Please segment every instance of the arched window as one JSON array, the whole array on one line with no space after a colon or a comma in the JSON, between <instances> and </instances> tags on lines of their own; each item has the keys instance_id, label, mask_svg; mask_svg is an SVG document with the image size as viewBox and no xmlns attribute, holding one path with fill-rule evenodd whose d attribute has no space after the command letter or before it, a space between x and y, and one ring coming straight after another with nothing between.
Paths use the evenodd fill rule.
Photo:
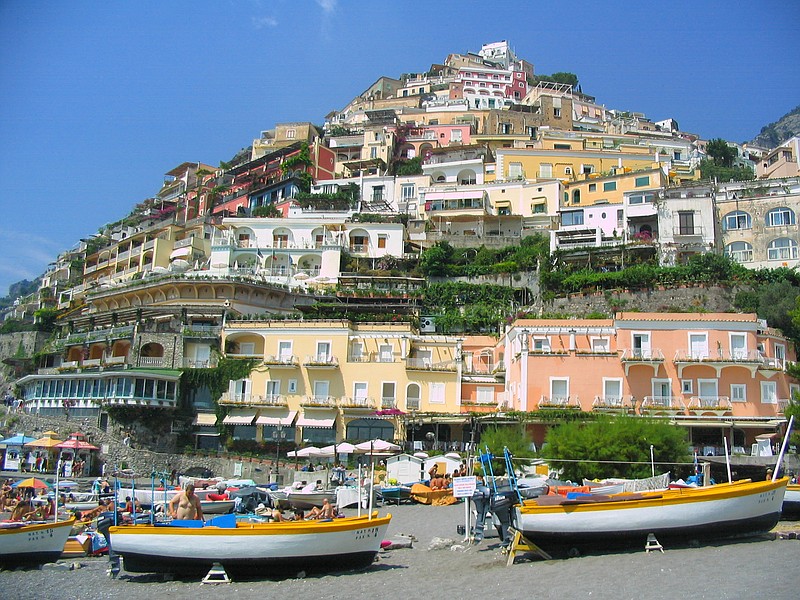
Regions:
<instances>
[{"instance_id":1,"label":"arched window","mask_svg":"<svg viewBox=\"0 0 800 600\"><path fill-rule=\"evenodd\" d=\"M742 241L738 241L727 245L725 249L726 255L737 262L742 263L753 261L753 251L752 246L750 243Z\"/></svg>"},{"instance_id":2,"label":"arched window","mask_svg":"<svg viewBox=\"0 0 800 600\"><path fill-rule=\"evenodd\" d=\"M795 215L793 211L786 207L778 207L780 208L775 208L769 211L766 216L766 225L770 227L787 226L795 224Z\"/></svg>"},{"instance_id":3,"label":"arched window","mask_svg":"<svg viewBox=\"0 0 800 600\"><path fill-rule=\"evenodd\" d=\"M394 427L390 421L379 419L359 419L348 422L347 426L346 439L352 442L375 439L392 440L394 437Z\"/></svg>"},{"instance_id":4,"label":"arched window","mask_svg":"<svg viewBox=\"0 0 800 600\"><path fill-rule=\"evenodd\" d=\"M733 230L752 229L751 215L746 212L738 210L737 211L733 211L727 214L723 218L723 230L728 231Z\"/></svg>"},{"instance_id":5,"label":"arched window","mask_svg":"<svg viewBox=\"0 0 800 600\"><path fill-rule=\"evenodd\" d=\"M421 392L419 384L413 383L409 383L406 389L406 409L409 411L420 409L420 402Z\"/></svg>"},{"instance_id":6,"label":"arched window","mask_svg":"<svg viewBox=\"0 0 800 600\"><path fill-rule=\"evenodd\" d=\"M580 191L579 189L575 189L572 196L573 200L573 204L577 204L580 203Z\"/></svg>"},{"instance_id":7,"label":"arched window","mask_svg":"<svg viewBox=\"0 0 800 600\"><path fill-rule=\"evenodd\" d=\"M768 260L788 260L797 259L798 255L798 249L797 242L788 238L778 238L769 243L768 250Z\"/></svg>"}]
</instances>

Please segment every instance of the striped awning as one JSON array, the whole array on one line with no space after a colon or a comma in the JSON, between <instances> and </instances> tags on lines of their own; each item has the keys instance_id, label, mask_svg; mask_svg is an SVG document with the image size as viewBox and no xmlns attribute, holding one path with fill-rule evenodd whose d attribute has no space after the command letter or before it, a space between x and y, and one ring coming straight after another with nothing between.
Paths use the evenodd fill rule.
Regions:
<instances>
[{"instance_id":1,"label":"striped awning","mask_svg":"<svg viewBox=\"0 0 800 600\"><path fill-rule=\"evenodd\" d=\"M256 420L255 425L279 425L287 427L291 425L297 415L297 411L289 411L284 409L284 410L267 411L263 410Z\"/></svg>"},{"instance_id":2,"label":"striped awning","mask_svg":"<svg viewBox=\"0 0 800 600\"><path fill-rule=\"evenodd\" d=\"M256 413L251 411L234 411L223 418L223 424L230 425L252 425L256 417Z\"/></svg>"},{"instance_id":3,"label":"striped awning","mask_svg":"<svg viewBox=\"0 0 800 600\"><path fill-rule=\"evenodd\" d=\"M216 425L217 419L216 414L212 413L198 413L195 418L192 424L195 426L212 426Z\"/></svg>"},{"instance_id":4,"label":"striped awning","mask_svg":"<svg viewBox=\"0 0 800 600\"><path fill-rule=\"evenodd\" d=\"M177 258L182 258L190 255L192 251L192 246L187 246L181 248L175 249L171 252L170 256L170 260Z\"/></svg>"},{"instance_id":5,"label":"striped awning","mask_svg":"<svg viewBox=\"0 0 800 600\"><path fill-rule=\"evenodd\" d=\"M296 426L301 427L326 428L332 428L334 425L336 417L336 411L315 411L311 412L307 411L297 419Z\"/></svg>"}]
</instances>

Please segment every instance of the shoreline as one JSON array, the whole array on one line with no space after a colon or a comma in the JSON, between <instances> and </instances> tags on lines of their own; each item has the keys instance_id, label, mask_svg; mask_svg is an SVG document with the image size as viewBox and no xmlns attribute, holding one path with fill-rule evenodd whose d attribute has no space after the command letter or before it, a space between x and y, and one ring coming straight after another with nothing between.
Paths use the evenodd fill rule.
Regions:
<instances>
[{"instance_id":1,"label":"shoreline","mask_svg":"<svg viewBox=\"0 0 800 600\"><path fill-rule=\"evenodd\" d=\"M428 598L438 590L456 599L491 594L501 599L533 595L538 599L590 596L594 599L666 598L680 592L703 598L740 598L758 590L758 594L773 599L797 597L796 565L800 563L800 540L781 539L774 533L743 539L716 542L698 547L665 548L665 553L646 553L644 548L610 554L596 554L567 559L543 560L530 555L518 555L513 565L506 567L507 556L500 553L498 536L492 528L480 545L462 546L463 537L456 529L465 522L464 503L449 506L395 505L378 508L379 514L393 514L387 539L402 539L400 535L413 536L413 546L380 552L375 563L366 569L305 576L287 572L286 578L238 581L220 585L202 585L199 580L166 580L159 575L122 573L114 580L106 574L109 565L107 557L60 560L61 566L0 572L0 580L5 590L13 590L19 600L62 600L67 595L78 600L117 598L129 600L151 600L154 594L166 594L171 598L219 598L220 594L238 593L347 600L399 596L406 600ZM800 530L799 522L781 521L776 530ZM72 563L80 563L84 567L69 571ZM440 543L441 549L430 549L440 540L452 541ZM356 509L347 509L347 516L356 515Z\"/></svg>"}]
</instances>

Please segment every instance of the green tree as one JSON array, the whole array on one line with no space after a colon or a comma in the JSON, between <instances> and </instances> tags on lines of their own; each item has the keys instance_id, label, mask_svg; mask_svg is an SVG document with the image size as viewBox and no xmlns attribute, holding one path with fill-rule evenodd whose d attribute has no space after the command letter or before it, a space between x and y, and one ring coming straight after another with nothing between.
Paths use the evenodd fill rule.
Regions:
<instances>
[{"instance_id":1,"label":"green tree","mask_svg":"<svg viewBox=\"0 0 800 600\"><path fill-rule=\"evenodd\" d=\"M503 451L506 447L514 458L534 457L535 453L532 447L533 442L523 424L517 424L508 426L491 426L481 432L478 446L482 453L488 448L490 454L496 458L492 462L492 467L496 475L505 475L505 463L503 457Z\"/></svg>"},{"instance_id":2,"label":"green tree","mask_svg":"<svg viewBox=\"0 0 800 600\"><path fill-rule=\"evenodd\" d=\"M614 418L601 416L597 420L585 423L577 422L567 422L550 429L541 452L542 457L553 462L552 467L561 469L563 478L574 480L586 478L621 477L636 478L651 476L650 455L650 445L654 447L654 460L658 463L686 462L688 458L686 429L640 417L622 417ZM662 466L658 471L666 470Z\"/></svg>"},{"instance_id":3,"label":"green tree","mask_svg":"<svg viewBox=\"0 0 800 600\"><path fill-rule=\"evenodd\" d=\"M718 166L732 168L737 155L736 149L731 147L724 139L716 138L709 141L706 147L706 153L713 161Z\"/></svg>"},{"instance_id":4,"label":"green tree","mask_svg":"<svg viewBox=\"0 0 800 600\"><path fill-rule=\"evenodd\" d=\"M273 204L271 203L265 205L256 207L252 212L252 216L256 217L279 218L283 217L283 213Z\"/></svg>"},{"instance_id":5,"label":"green tree","mask_svg":"<svg viewBox=\"0 0 800 600\"><path fill-rule=\"evenodd\" d=\"M716 164L712 159L702 159L699 165L702 179L715 179L722 182L733 181L747 181L755 179L755 175L753 169L748 166L735 166L727 167Z\"/></svg>"},{"instance_id":6,"label":"green tree","mask_svg":"<svg viewBox=\"0 0 800 600\"><path fill-rule=\"evenodd\" d=\"M451 245L446 241L436 243L434 246L423 251L420 257L420 269L425 276L447 276L451 274L451 266L455 261L454 259L455 251Z\"/></svg>"},{"instance_id":7,"label":"green tree","mask_svg":"<svg viewBox=\"0 0 800 600\"><path fill-rule=\"evenodd\" d=\"M800 337L800 321L795 320L800 300L800 288L788 280L784 280L763 285L757 288L759 296L757 313L760 318L765 319L770 327L775 327L781 330L784 334L793 339Z\"/></svg>"},{"instance_id":8,"label":"green tree","mask_svg":"<svg viewBox=\"0 0 800 600\"><path fill-rule=\"evenodd\" d=\"M411 159L394 163L394 168L396 176L404 176L419 175L423 173L422 166L422 157L418 156Z\"/></svg>"}]
</instances>

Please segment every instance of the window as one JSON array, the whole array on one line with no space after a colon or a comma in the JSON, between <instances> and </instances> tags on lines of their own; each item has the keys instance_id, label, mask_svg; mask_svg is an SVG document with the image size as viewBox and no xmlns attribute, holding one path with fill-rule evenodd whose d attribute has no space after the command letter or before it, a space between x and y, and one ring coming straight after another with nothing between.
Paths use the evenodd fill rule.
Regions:
<instances>
[{"instance_id":1,"label":"window","mask_svg":"<svg viewBox=\"0 0 800 600\"><path fill-rule=\"evenodd\" d=\"M561 108L554 108L554 118L561 118Z\"/></svg>"},{"instance_id":2,"label":"window","mask_svg":"<svg viewBox=\"0 0 800 600\"><path fill-rule=\"evenodd\" d=\"M732 359L737 360L745 360L748 356L747 343L746 334L732 333L730 335L730 350Z\"/></svg>"},{"instance_id":3,"label":"window","mask_svg":"<svg viewBox=\"0 0 800 600\"><path fill-rule=\"evenodd\" d=\"M539 178L552 178L552 164L545 163L541 163L539 167Z\"/></svg>"},{"instance_id":4,"label":"window","mask_svg":"<svg viewBox=\"0 0 800 600\"><path fill-rule=\"evenodd\" d=\"M266 396L269 398L277 398L280 394L280 380L271 380L266 382Z\"/></svg>"},{"instance_id":5,"label":"window","mask_svg":"<svg viewBox=\"0 0 800 600\"><path fill-rule=\"evenodd\" d=\"M616 181L613 181L609 182L604 182L603 187L603 191L605 192L610 191L614 191L618 188L617 187Z\"/></svg>"},{"instance_id":6,"label":"window","mask_svg":"<svg viewBox=\"0 0 800 600\"><path fill-rule=\"evenodd\" d=\"M591 343L592 351L598 353L608 353L610 350L610 343L609 338L592 338Z\"/></svg>"},{"instance_id":7,"label":"window","mask_svg":"<svg viewBox=\"0 0 800 600\"><path fill-rule=\"evenodd\" d=\"M292 341L278 341L278 355L281 360L287 360L291 358L292 354Z\"/></svg>"},{"instance_id":8,"label":"window","mask_svg":"<svg viewBox=\"0 0 800 600\"><path fill-rule=\"evenodd\" d=\"M692 394L693 392L693 380L681 380L681 389L683 394Z\"/></svg>"},{"instance_id":9,"label":"window","mask_svg":"<svg viewBox=\"0 0 800 600\"><path fill-rule=\"evenodd\" d=\"M546 204L544 203L537 203L532 206L532 210L533 214L544 214L546 211Z\"/></svg>"},{"instance_id":10,"label":"window","mask_svg":"<svg viewBox=\"0 0 800 600\"><path fill-rule=\"evenodd\" d=\"M650 177L648 176L643 176L639 177L635 177L635 187L642 187L650 185Z\"/></svg>"},{"instance_id":11,"label":"window","mask_svg":"<svg viewBox=\"0 0 800 600\"><path fill-rule=\"evenodd\" d=\"M786 354L786 350L785 345L775 344L774 349L776 359L783 368L785 366Z\"/></svg>"},{"instance_id":12,"label":"window","mask_svg":"<svg viewBox=\"0 0 800 600\"><path fill-rule=\"evenodd\" d=\"M679 211L678 215L679 221L679 235L695 235L694 212L688 211Z\"/></svg>"},{"instance_id":13,"label":"window","mask_svg":"<svg viewBox=\"0 0 800 600\"><path fill-rule=\"evenodd\" d=\"M650 203L654 202L655 198L655 194L636 194L628 197L628 205L641 205L646 203Z\"/></svg>"},{"instance_id":14,"label":"window","mask_svg":"<svg viewBox=\"0 0 800 600\"><path fill-rule=\"evenodd\" d=\"M538 352L546 353L550 351L550 343L548 338L533 338L533 351Z\"/></svg>"},{"instance_id":15,"label":"window","mask_svg":"<svg viewBox=\"0 0 800 600\"><path fill-rule=\"evenodd\" d=\"M751 216L747 213L743 211L733 211L723 217L723 230L732 230L751 229L752 225L751 220Z\"/></svg>"},{"instance_id":16,"label":"window","mask_svg":"<svg viewBox=\"0 0 800 600\"><path fill-rule=\"evenodd\" d=\"M580 211L574 211L562 212L561 218L561 222L562 226L566 226L583 225L584 221L584 214L582 210Z\"/></svg>"},{"instance_id":17,"label":"window","mask_svg":"<svg viewBox=\"0 0 800 600\"><path fill-rule=\"evenodd\" d=\"M701 360L709 357L708 342L708 333L690 333L688 338L690 353L690 357L695 360Z\"/></svg>"},{"instance_id":18,"label":"window","mask_svg":"<svg viewBox=\"0 0 800 600\"><path fill-rule=\"evenodd\" d=\"M790 260L797 259L798 255L797 242L788 238L779 238L772 241L768 246L768 260Z\"/></svg>"},{"instance_id":19,"label":"window","mask_svg":"<svg viewBox=\"0 0 800 600\"><path fill-rule=\"evenodd\" d=\"M407 201L415 198L415 184L401 184L401 195L403 200Z\"/></svg>"},{"instance_id":20,"label":"window","mask_svg":"<svg viewBox=\"0 0 800 600\"><path fill-rule=\"evenodd\" d=\"M603 378L603 396L608 401L619 401L622 397L622 379L611 379Z\"/></svg>"},{"instance_id":21,"label":"window","mask_svg":"<svg viewBox=\"0 0 800 600\"><path fill-rule=\"evenodd\" d=\"M766 225L771 227L795 225L795 216L793 211L788 208L782 207L780 208L776 208L769 211L766 216Z\"/></svg>"},{"instance_id":22,"label":"window","mask_svg":"<svg viewBox=\"0 0 800 600\"><path fill-rule=\"evenodd\" d=\"M590 183L588 187L590 193L591 192L596 192L597 188L597 184L595 183Z\"/></svg>"},{"instance_id":23,"label":"window","mask_svg":"<svg viewBox=\"0 0 800 600\"><path fill-rule=\"evenodd\" d=\"M632 333L632 350L634 358L645 359L652 359L652 354L650 338L650 333Z\"/></svg>"},{"instance_id":24,"label":"window","mask_svg":"<svg viewBox=\"0 0 800 600\"><path fill-rule=\"evenodd\" d=\"M462 140L462 130L460 129L455 129L451 131L451 135L450 140L452 142L461 142Z\"/></svg>"},{"instance_id":25,"label":"window","mask_svg":"<svg viewBox=\"0 0 800 600\"><path fill-rule=\"evenodd\" d=\"M579 204L580 202L580 190L576 188L573 192L573 204Z\"/></svg>"},{"instance_id":26,"label":"window","mask_svg":"<svg viewBox=\"0 0 800 600\"><path fill-rule=\"evenodd\" d=\"M554 145L554 149L559 150L571 150L571 145L569 144L559 143L555 143Z\"/></svg>"},{"instance_id":27,"label":"window","mask_svg":"<svg viewBox=\"0 0 800 600\"><path fill-rule=\"evenodd\" d=\"M372 159L377 158L377 149L376 147L372 147L371 149L370 147L370 158Z\"/></svg>"},{"instance_id":28,"label":"window","mask_svg":"<svg viewBox=\"0 0 800 600\"><path fill-rule=\"evenodd\" d=\"M725 247L725 254L734 260L740 263L749 262L753 260L753 251L751 243L740 241L729 244Z\"/></svg>"},{"instance_id":29,"label":"window","mask_svg":"<svg viewBox=\"0 0 800 600\"><path fill-rule=\"evenodd\" d=\"M393 348L391 344L381 344L379 347L379 358L380 362L385 363L394 362Z\"/></svg>"},{"instance_id":30,"label":"window","mask_svg":"<svg viewBox=\"0 0 800 600\"><path fill-rule=\"evenodd\" d=\"M296 130L294 129L288 129L286 132L286 138L289 139L294 139L296 136Z\"/></svg>"},{"instance_id":31,"label":"window","mask_svg":"<svg viewBox=\"0 0 800 600\"><path fill-rule=\"evenodd\" d=\"M563 378L551 378L550 383L550 399L551 403L562 402L566 402L569 398L569 379Z\"/></svg>"},{"instance_id":32,"label":"window","mask_svg":"<svg viewBox=\"0 0 800 600\"><path fill-rule=\"evenodd\" d=\"M384 198L384 186L374 186L372 189L372 201L382 201Z\"/></svg>"},{"instance_id":33,"label":"window","mask_svg":"<svg viewBox=\"0 0 800 600\"><path fill-rule=\"evenodd\" d=\"M316 358L318 362L328 362L330 358L331 354L331 342L317 342L316 349Z\"/></svg>"},{"instance_id":34,"label":"window","mask_svg":"<svg viewBox=\"0 0 800 600\"><path fill-rule=\"evenodd\" d=\"M251 356L255 354L255 343L251 342L239 342L239 354L244 355Z\"/></svg>"},{"instance_id":35,"label":"window","mask_svg":"<svg viewBox=\"0 0 800 600\"><path fill-rule=\"evenodd\" d=\"M312 387L313 391L313 395L316 400L327 400L329 396L329 381L325 380L323 381L314 381Z\"/></svg>"},{"instance_id":36,"label":"window","mask_svg":"<svg viewBox=\"0 0 800 600\"><path fill-rule=\"evenodd\" d=\"M511 134L512 132L512 127L511 123L500 123L499 126L500 131L498 132L501 134Z\"/></svg>"},{"instance_id":37,"label":"window","mask_svg":"<svg viewBox=\"0 0 800 600\"><path fill-rule=\"evenodd\" d=\"M731 384L730 391L730 398L732 402L746 402L746 389L747 389L745 384Z\"/></svg>"},{"instance_id":38,"label":"window","mask_svg":"<svg viewBox=\"0 0 800 600\"><path fill-rule=\"evenodd\" d=\"M433 404L445 404L445 383L429 383L429 402Z\"/></svg>"},{"instance_id":39,"label":"window","mask_svg":"<svg viewBox=\"0 0 800 600\"><path fill-rule=\"evenodd\" d=\"M770 381L763 381L760 383L761 387L761 404L777 404L777 386L776 382Z\"/></svg>"},{"instance_id":40,"label":"window","mask_svg":"<svg viewBox=\"0 0 800 600\"><path fill-rule=\"evenodd\" d=\"M377 246L379 249L385 249L387 246L387 236L382 234L381 233L378 237L378 241Z\"/></svg>"},{"instance_id":41,"label":"window","mask_svg":"<svg viewBox=\"0 0 800 600\"><path fill-rule=\"evenodd\" d=\"M572 167L570 166L566 166L564 169L564 174L567 175L571 176L573 174Z\"/></svg>"},{"instance_id":42,"label":"window","mask_svg":"<svg viewBox=\"0 0 800 600\"><path fill-rule=\"evenodd\" d=\"M581 166L581 170L582 174L586 175L593 174L594 172L594 166L590 164L584 164Z\"/></svg>"},{"instance_id":43,"label":"window","mask_svg":"<svg viewBox=\"0 0 800 600\"><path fill-rule=\"evenodd\" d=\"M368 392L368 384L365 382L354 382L353 387L353 397L357 399L366 399Z\"/></svg>"},{"instance_id":44,"label":"window","mask_svg":"<svg viewBox=\"0 0 800 600\"><path fill-rule=\"evenodd\" d=\"M509 179L518 179L522 178L522 163L518 162L511 162L509 165Z\"/></svg>"},{"instance_id":45,"label":"window","mask_svg":"<svg viewBox=\"0 0 800 600\"><path fill-rule=\"evenodd\" d=\"M476 399L478 404L494 404L495 400L494 395L494 388L490 387L478 387L476 393Z\"/></svg>"},{"instance_id":46,"label":"window","mask_svg":"<svg viewBox=\"0 0 800 600\"><path fill-rule=\"evenodd\" d=\"M287 389L288 393L293 394L297 392L297 380L295 379L289 379L288 382Z\"/></svg>"}]
</instances>

